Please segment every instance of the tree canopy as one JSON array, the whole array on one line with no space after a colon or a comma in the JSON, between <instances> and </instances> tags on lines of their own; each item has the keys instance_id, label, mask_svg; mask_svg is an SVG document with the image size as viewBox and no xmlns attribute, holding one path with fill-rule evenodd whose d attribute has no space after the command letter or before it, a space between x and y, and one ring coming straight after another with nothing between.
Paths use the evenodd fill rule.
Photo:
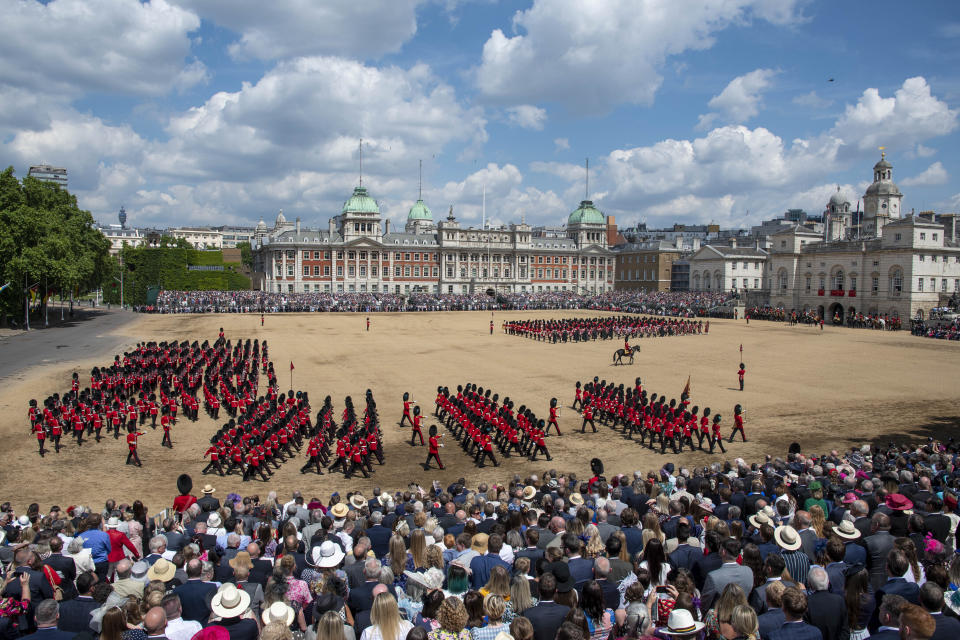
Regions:
<instances>
[{"instance_id":1,"label":"tree canopy","mask_svg":"<svg viewBox=\"0 0 960 640\"><path fill-rule=\"evenodd\" d=\"M97 288L112 270L108 241L97 228L90 212L79 209L75 196L57 185L28 177L21 181L16 178L12 166L0 173L0 286L9 282L9 287L0 294L0 313L22 314L26 289L36 285L38 293L42 294L44 287L50 292L88 291Z\"/></svg>"}]
</instances>

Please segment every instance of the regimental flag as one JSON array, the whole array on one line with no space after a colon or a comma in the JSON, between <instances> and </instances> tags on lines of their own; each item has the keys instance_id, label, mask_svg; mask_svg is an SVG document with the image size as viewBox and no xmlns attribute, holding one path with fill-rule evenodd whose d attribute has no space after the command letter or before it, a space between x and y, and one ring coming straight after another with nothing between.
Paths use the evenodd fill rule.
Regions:
<instances>
[{"instance_id":1,"label":"regimental flag","mask_svg":"<svg viewBox=\"0 0 960 640\"><path fill-rule=\"evenodd\" d=\"M691 379L689 374L688 373L688 378L684 387L683 391L681 392L681 396L682 396L686 395L688 398L690 393L691 387Z\"/></svg>"}]
</instances>

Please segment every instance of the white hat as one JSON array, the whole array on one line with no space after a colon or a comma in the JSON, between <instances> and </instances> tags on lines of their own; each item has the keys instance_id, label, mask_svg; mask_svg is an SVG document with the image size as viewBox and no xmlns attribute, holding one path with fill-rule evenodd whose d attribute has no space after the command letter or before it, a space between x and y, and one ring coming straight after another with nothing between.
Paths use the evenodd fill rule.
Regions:
<instances>
[{"instance_id":1,"label":"white hat","mask_svg":"<svg viewBox=\"0 0 960 640\"><path fill-rule=\"evenodd\" d=\"M110 517L107 522L105 526L108 529L117 529L120 523L119 518L115 517Z\"/></svg>"},{"instance_id":2,"label":"white hat","mask_svg":"<svg viewBox=\"0 0 960 640\"><path fill-rule=\"evenodd\" d=\"M292 624L295 614L294 610L288 605L280 600L270 605L271 606L262 612L262 619L265 625L274 622L280 622L286 626Z\"/></svg>"},{"instance_id":3,"label":"white hat","mask_svg":"<svg viewBox=\"0 0 960 640\"><path fill-rule=\"evenodd\" d=\"M206 484L202 490L201 492L204 494L208 494L208 495L213 493L217 490L209 484Z\"/></svg>"},{"instance_id":4,"label":"white hat","mask_svg":"<svg viewBox=\"0 0 960 640\"><path fill-rule=\"evenodd\" d=\"M407 570L404 571L404 575L410 580L417 582L428 590L434 590L442 588L444 577L443 573L439 568L432 567L425 572L418 572Z\"/></svg>"},{"instance_id":5,"label":"white hat","mask_svg":"<svg viewBox=\"0 0 960 640\"><path fill-rule=\"evenodd\" d=\"M658 629L658 632L668 635L680 635L685 636L697 633L705 627L704 623L694 620L693 616L689 610L685 609L673 609L670 614L668 620L667 627Z\"/></svg>"},{"instance_id":6,"label":"white hat","mask_svg":"<svg viewBox=\"0 0 960 640\"><path fill-rule=\"evenodd\" d=\"M238 617L246 611L250 602L250 596L244 589L238 589L233 583L226 583L214 595L211 602L211 611L222 618L231 618Z\"/></svg>"},{"instance_id":7,"label":"white hat","mask_svg":"<svg viewBox=\"0 0 960 640\"><path fill-rule=\"evenodd\" d=\"M861 532L857 529L855 527L851 521L847 520L842 520L839 526L833 528L833 533L843 539L852 540L859 538L861 536Z\"/></svg>"},{"instance_id":8,"label":"white hat","mask_svg":"<svg viewBox=\"0 0 960 640\"><path fill-rule=\"evenodd\" d=\"M345 552L337 544L330 540L326 540L319 547L314 547L311 551L311 561L314 566L320 568L328 568L338 566L345 556Z\"/></svg>"},{"instance_id":9,"label":"white hat","mask_svg":"<svg viewBox=\"0 0 960 640\"><path fill-rule=\"evenodd\" d=\"M361 494L358 493L351 496L349 501L352 506L356 509L361 509L368 504L367 499Z\"/></svg>"},{"instance_id":10,"label":"white hat","mask_svg":"<svg viewBox=\"0 0 960 640\"><path fill-rule=\"evenodd\" d=\"M212 528L218 528L222 525L222 521L220 516L217 512L212 512L208 517L207 522L208 526Z\"/></svg>"},{"instance_id":11,"label":"white hat","mask_svg":"<svg viewBox=\"0 0 960 640\"><path fill-rule=\"evenodd\" d=\"M31 524L28 516L23 515L18 518L18 524L20 528L28 528Z\"/></svg>"},{"instance_id":12,"label":"white hat","mask_svg":"<svg viewBox=\"0 0 960 640\"><path fill-rule=\"evenodd\" d=\"M796 530L791 525L783 525L775 529L774 536L776 543L782 548L789 551L794 551L798 549L802 546L802 542Z\"/></svg>"},{"instance_id":13,"label":"white hat","mask_svg":"<svg viewBox=\"0 0 960 640\"><path fill-rule=\"evenodd\" d=\"M340 502L330 508L330 513L334 518L341 519L346 517L349 511L349 508L346 503Z\"/></svg>"}]
</instances>

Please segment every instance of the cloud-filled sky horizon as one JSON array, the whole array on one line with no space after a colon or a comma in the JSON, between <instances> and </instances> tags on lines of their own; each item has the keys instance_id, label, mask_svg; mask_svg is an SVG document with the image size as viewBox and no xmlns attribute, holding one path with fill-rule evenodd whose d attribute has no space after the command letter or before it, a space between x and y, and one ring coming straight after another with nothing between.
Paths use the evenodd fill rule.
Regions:
<instances>
[{"instance_id":1,"label":"cloud-filled sky horizon","mask_svg":"<svg viewBox=\"0 0 960 640\"><path fill-rule=\"evenodd\" d=\"M439 220L450 206L466 224L479 224L484 190L489 222L561 225L586 194L584 160L590 158L589 198L622 226L713 223L742 228L798 207L818 215L838 185L855 204L872 178L871 169L883 145L904 195L904 210L959 211L960 14L951 3L844 3L804 0L276 0L268 5L250 0L11 0L0 23L0 163L24 177L30 165L44 163L68 167L71 192L102 223L114 223L121 203L135 226L270 224L279 210L309 226L325 226L359 182L359 139L363 137L363 182L389 219L401 224L418 195L418 164L423 160L423 198Z\"/></svg>"}]
</instances>

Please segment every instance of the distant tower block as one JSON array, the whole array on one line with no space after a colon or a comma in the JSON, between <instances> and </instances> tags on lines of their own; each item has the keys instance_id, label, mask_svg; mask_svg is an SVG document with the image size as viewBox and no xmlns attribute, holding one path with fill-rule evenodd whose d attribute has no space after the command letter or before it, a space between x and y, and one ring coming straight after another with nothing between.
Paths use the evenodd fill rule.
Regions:
<instances>
[{"instance_id":1,"label":"distant tower block","mask_svg":"<svg viewBox=\"0 0 960 640\"><path fill-rule=\"evenodd\" d=\"M121 228L125 229L125 225L127 220L127 214L123 205L121 205L119 212L118 217L121 227Z\"/></svg>"}]
</instances>

